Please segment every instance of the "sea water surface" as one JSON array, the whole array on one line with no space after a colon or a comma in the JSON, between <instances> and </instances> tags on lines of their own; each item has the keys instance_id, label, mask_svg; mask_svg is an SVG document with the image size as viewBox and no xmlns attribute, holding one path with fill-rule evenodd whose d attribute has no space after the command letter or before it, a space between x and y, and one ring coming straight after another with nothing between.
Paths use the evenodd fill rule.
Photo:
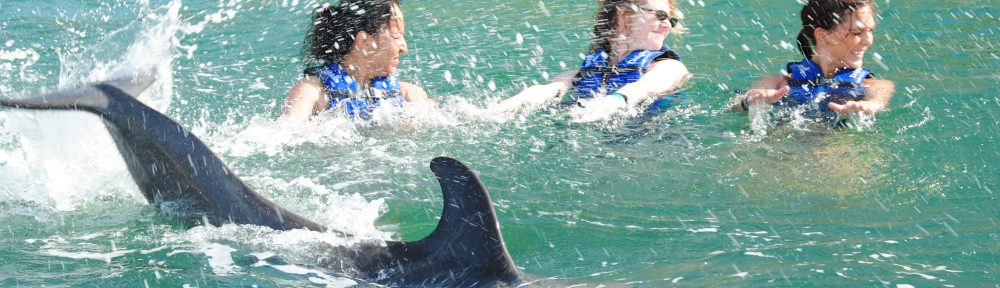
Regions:
<instances>
[{"instance_id":1,"label":"sea water surface","mask_svg":"<svg viewBox=\"0 0 1000 288\"><path fill-rule=\"evenodd\" d=\"M995 287L1000 281L1000 171L999 158L1000 9L996 1L879 1L876 40L865 65L898 86L889 110L878 115L876 123L858 121L848 129L833 131L795 125L751 129L747 115L726 112L728 99L756 77L779 72L787 62L801 59L793 44L799 29L799 0L680 1L690 34L668 39L694 74L676 108L654 118L619 118L593 123L573 123L561 109L536 109L505 120L482 116L488 105L579 64L586 47L596 1L403 1L410 52L403 56L399 77L422 86L440 103L438 114L386 110L369 123L325 115L303 126L275 121L288 88L302 75L301 45L317 0L0 1L0 96L24 97L104 79L129 70L157 66L160 80L141 100L177 120L202 138L250 185L274 201L323 224L370 239L419 240L435 227L442 204L439 187L427 166L433 156L452 156L474 167L492 194L507 244L516 264L534 278L554 279L553 286L747 286ZM315 266L315 244L348 245L355 240L304 231L278 232L251 226L228 225L213 227L170 219L146 204L98 117L76 112L4 110L0 110L0 286L129 286L169 287L378 286Z\"/></svg>"}]
</instances>

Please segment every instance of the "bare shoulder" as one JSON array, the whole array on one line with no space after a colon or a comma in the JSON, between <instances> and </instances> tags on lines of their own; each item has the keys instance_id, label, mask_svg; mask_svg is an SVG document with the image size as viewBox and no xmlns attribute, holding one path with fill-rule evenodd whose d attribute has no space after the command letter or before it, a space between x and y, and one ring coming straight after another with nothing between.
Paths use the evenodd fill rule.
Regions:
<instances>
[{"instance_id":1,"label":"bare shoulder","mask_svg":"<svg viewBox=\"0 0 1000 288\"><path fill-rule=\"evenodd\" d=\"M661 82L668 83L672 86L671 90L679 86L682 82L687 80L691 75L687 67L683 62L673 59L664 59L651 64L644 74L639 80L645 83L656 83Z\"/></svg>"},{"instance_id":2,"label":"bare shoulder","mask_svg":"<svg viewBox=\"0 0 1000 288\"><path fill-rule=\"evenodd\" d=\"M307 76L301 79L294 85L289 93L289 99L292 100L301 101L307 103L314 103L318 106L325 103L316 103L319 102L325 102L324 91L324 85L318 77Z\"/></svg>"},{"instance_id":3,"label":"bare shoulder","mask_svg":"<svg viewBox=\"0 0 1000 288\"><path fill-rule=\"evenodd\" d=\"M682 71L687 72L687 68L685 64L679 60L671 59L665 59L654 62L649 67L649 71L668 69L666 70Z\"/></svg>"},{"instance_id":4,"label":"bare shoulder","mask_svg":"<svg viewBox=\"0 0 1000 288\"><path fill-rule=\"evenodd\" d=\"M288 116L301 118L310 116L322 110L321 107L325 106L326 99L324 95L323 83L319 78L307 76L299 80L289 91L282 110L282 117Z\"/></svg>"},{"instance_id":5,"label":"bare shoulder","mask_svg":"<svg viewBox=\"0 0 1000 288\"><path fill-rule=\"evenodd\" d=\"M292 88L289 94L300 94L295 92L309 92L322 91L323 85L322 81L317 77L306 76L308 77L304 77L298 81L296 83Z\"/></svg>"},{"instance_id":6,"label":"bare shoulder","mask_svg":"<svg viewBox=\"0 0 1000 288\"><path fill-rule=\"evenodd\" d=\"M428 100L429 98L425 90L421 87L417 85L411 83L405 82L400 82L400 88L402 93L407 101L411 102Z\"/></svg>"}]
</instances>

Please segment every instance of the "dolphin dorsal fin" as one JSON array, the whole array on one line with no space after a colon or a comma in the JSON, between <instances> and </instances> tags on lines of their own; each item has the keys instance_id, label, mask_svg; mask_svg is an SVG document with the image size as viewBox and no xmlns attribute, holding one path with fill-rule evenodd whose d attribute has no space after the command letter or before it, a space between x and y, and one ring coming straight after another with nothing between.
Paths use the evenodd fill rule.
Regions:
<instances>
[{"instance_id":1,"label":"dolphin dorsal fin","mask_svg":"<svg viewBox=\"0 0 1000 288\"><path fill-rule=\"evenodd\" d=\"M432 160L431 167L441 185L444 200L442 214L437 227L429 236L416 242L408 243L408 245L417 245L434 256L438 261L468 265L464 268L477 270L503 282L516 282L521 276L506 248L489 194L479 178L466 165L452 158L439 157Z\"/></svg>"}]
</instances>

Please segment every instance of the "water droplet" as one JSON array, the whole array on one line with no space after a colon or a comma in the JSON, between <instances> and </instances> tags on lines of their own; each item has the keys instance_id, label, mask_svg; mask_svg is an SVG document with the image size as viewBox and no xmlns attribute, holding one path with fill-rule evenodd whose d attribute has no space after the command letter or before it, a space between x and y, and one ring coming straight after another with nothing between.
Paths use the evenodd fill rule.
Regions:
<instances>
[{"instance_id":1,"label":"water droplet","mask_svg":"<svg viewBox=\"0 0 1000 288\"><path fill-rule=\"evenodd\" d=\"M780 42L780 46L784 49L788 50L792 50L794 47L790 43L783 40Z\"/></svg>"},{"instance_id":2,"label":"water droplet","mask_svg":"<svg viewBox=\"0 0 1000 288\"><path fill-rule=\"evenodd\" d=\"M548 17L551 17L552 15L548 9L546 7L544 2L540 1L539 2L539 10Z\"/></svg>"}]
</instances>

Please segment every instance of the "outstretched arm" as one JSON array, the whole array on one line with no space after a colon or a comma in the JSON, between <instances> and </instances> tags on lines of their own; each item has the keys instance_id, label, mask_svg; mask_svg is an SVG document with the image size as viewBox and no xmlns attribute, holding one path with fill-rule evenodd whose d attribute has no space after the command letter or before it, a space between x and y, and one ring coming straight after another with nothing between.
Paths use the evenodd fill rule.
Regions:
<instances>
[{"instance_id":1,"label":"outstretched arm","mask_svg":"<svg viewBox=\"0 0 1000 288\"><path fill-rule=\"evenodd\" d=\"M676 91L690 75L688 70L682 62L672 59L668 59L653 63L638 81L626 85L615 92L627 97L627 104L631 106L635 106L668 94Z\"/></svg>"},{"instance_id":2,"label":"outstretched arm","mask_svg":"<svg viewBox=\"0 0 1000 288\"><path fill-rule=\"evenodd\" d=\"M577 122L588 122L606 118L616 113L621 112L623 108L631 108L654 100L658 97L675 92L690 76L688 69L682 62L672 59L668 59L653 63L640 79L622 87L613 94L580 100L580 107L575 107L569 112Z\"/></svg>"},{"instance_id":3,"label":"outstretched arm","mask_svg":"<svg viewBox=\"0 0 1000 288\"><path fill-rule=\"evenodd\" d=\"M525 89L516 95L501 101L495 106L490 109L493 114L511 114L515 113L527 105L534 105L551 104L557 102L571 86L579 70L575 69L557 75L553 81L547 84L534 85Z\"/></svg>"},{"instance_id":4,"label":"outstretched arm","mask_svg":"<svg viewBox=\"0 0 1000 288\"><path fill-rule=\"evenodd\" d=\"M835 112L843 114L858 111L864 112L869 114L873 114L886 108L895 91L895 86L893 82L888 80L883 80L867 79L865 82L865 98L860 101L849 101L843 104L830 103L829 108Z\"/></svg>"},{"instance_id":5,"label":"outstretched arm","mask_svg":"<svg viewBox=\"0 0 1000 288\"><path fill-rule=\"evenodd\" d=\"M781 75L772 75L761 78L753 83L747 93L735 97L730 101L732 111L739 112L748 112L747 109L750 105L761 102L769 104L776 102L789 92L790 88L787 84L785 77Z\"/></svg>"}]
</instances>

